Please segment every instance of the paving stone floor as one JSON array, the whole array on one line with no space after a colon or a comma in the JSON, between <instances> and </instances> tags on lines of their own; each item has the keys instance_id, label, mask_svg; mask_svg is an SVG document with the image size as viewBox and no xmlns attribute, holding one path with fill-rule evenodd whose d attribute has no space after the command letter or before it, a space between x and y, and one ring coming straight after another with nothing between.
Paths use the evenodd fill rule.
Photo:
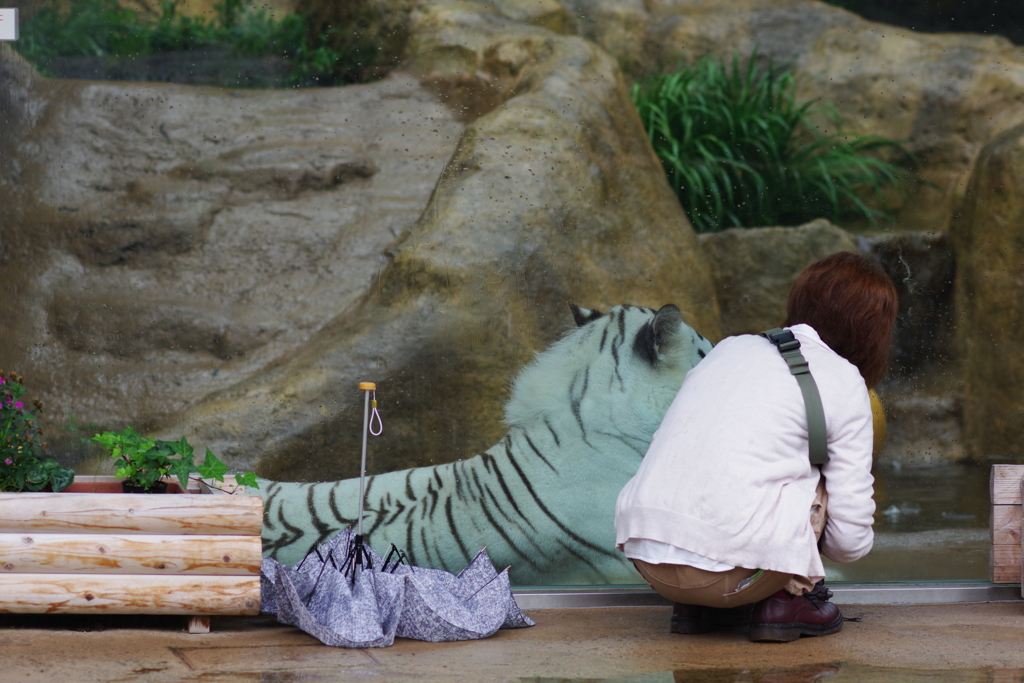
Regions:
<instances>
[{"instance_id":1,"label":"paving stone floor","mask_svg":"<svg viewBox=\"0 0 1024 683\"><path fill-rule=\"evenodd\" d=\"M188 635L183 617L111 617L40 615L0 615L0 682L57 681L62 683L121 682L295 682L360 681L562 683L613 681L620 683L723 683L727 682L798 683L828 679L838 681L918 681L1007 683L1024 681L1024 605L1023 601L980 604L909 606L851 606L843 609L847 616L864 616L861 622L847 623L840 634L783 644L753 644L740 634L678 635L668 633L669 609L660 607L539 610L530 612L538 626L522 630L502 631L484 641L436 644L404 640L387 649L347 650L326 647L300 631L263 618L214 617L211 634Z\"/></svg>"}]
</instances>

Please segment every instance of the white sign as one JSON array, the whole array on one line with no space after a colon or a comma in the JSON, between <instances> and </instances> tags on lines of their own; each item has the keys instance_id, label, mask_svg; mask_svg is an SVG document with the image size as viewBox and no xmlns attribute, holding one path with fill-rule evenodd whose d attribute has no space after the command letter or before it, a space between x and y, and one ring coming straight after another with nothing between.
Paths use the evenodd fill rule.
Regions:
<instances>
[{"instance_id":1,"label":"white sign","mask_svg":"<svg viewBox=\"0 0 1024 683\"><path fill-rule=\"evenodd\" d=\"M12 41L17 40L19 36L18 23L18 8L0 8L0 41Z\"/></svg>"}]
</instances>

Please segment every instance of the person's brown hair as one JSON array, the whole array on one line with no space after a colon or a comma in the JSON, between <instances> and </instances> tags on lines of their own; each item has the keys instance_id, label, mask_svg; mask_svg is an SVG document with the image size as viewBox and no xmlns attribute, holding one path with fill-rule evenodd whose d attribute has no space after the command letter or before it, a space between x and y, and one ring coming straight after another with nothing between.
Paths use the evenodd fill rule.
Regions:
<instances>
[{"instance_id":1,"label":"person's brown hair","mask_svg":"<svg viewBox=\"0 0 1024 683\"><path fill-rule=\"evenodd\" d=\"M898 308L898 297L894 285L881 267L862 256L841 252L823 258L807 267L799 276L788 297L786 326L804 323L810 325L830 348L857 367L869 388L874 386L883 378L889 358L892 332Z\"/></svg>"}]
</instances>

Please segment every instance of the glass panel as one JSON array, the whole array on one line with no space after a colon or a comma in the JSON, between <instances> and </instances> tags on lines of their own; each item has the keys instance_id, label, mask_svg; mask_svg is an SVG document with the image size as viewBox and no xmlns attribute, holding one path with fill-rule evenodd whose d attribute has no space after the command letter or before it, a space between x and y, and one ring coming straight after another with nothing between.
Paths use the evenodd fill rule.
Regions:
<instances>
[{"instance_id":1,"label":"glass panel","mask_svg":"<svg viewBox=\"0 0 1024 683\"><path fill-rule=\"evenodd\" d=\"M377 551L403 546L417 563L459 570L483 544L519 585L638 585L640 577L614 547L613 508L689 368L724 336L757 332L782 323L789 287L806 264L835 251L858 251L880 262L899 289L900 310L890 371L878 388L889 439L875 457L876 549L854 565L828 564L829 579L851 581L975 580L989 577L989 465L1020 459L1019 254L1016 157L1024 79L1021 50L1002 37L943 33L951 28L1024 36L1018 8L995 21L992 3L944 4L950 15L917 16L921 4L841 1L774 8L755 4L530 0L451 2L278 0L268 3L191 0L18 0L21 36L0 46L0 367L23 374L30 399L46 403L38 418L50 455L84 475L115 471L93 434L132 426L144 436L211 449L232 469L266 477L267 549L290 563L336 530L356 523L365 398L357 383L373 380L385 431L369 440L365 526ZM762 97L749 140L728 125L751 110ZM672 344L654 334L672 323ZM658 95L656 74L673 74ZM701 125L698 145L683 130Z\"/></svg>"}]
</instances>

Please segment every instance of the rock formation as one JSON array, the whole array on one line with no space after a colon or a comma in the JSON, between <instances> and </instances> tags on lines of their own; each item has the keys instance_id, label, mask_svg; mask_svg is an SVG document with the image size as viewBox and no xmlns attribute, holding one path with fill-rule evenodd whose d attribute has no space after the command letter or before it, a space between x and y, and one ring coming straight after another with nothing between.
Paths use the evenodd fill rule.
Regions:
<instances>
[{"instance_id":1,"label":"rock formation","mask_svg":"<svg viewBox=\"0 0 1024 683\"><path fill-rule=\"evenodd\" d=\"M878 135L901 141L917 159L916 171L950 194L984 144L998 133L1024 120L1024 50L997 36L958 34L925 34L868 21L832 5L814 0L730 0L565 0L566 9L576 20L581 32L617 58L628 77L636 81L653 72L669 70L707 55L729 58L736 50L744 60L756 49L763 59L791 65L798 77L798 94L803 100L826 100L835 106L847 131ZM942 230L949 210L937 191L922 186L909 194L898 216L904 229Z\"/></svg>"},{"instance_id":2,"label":"rock formation","mask_svg":"<svg viewBox=\"0 0 1024 683\"><path fill-rule=\"evenodd\" d=\"M359 426L357 380L376 379L388 429L373 449L377 471L462 457L489 445L504 432L499 419L508 381L518 367L569 325L566 301L599 308L623 302L681 305L693 325L712 339L720 335L717 295L724 303L726 333L772 324L730 286L745 257L729 252L717 259L718 296L691 230L648 147L626 91L630 81L705 55L752 54L794 65L803 97L831 100L848 129L905 140L923 175L943 187L962 191L959 181L986 140L1024 119L1024 53L999 38L921 34L875 24L815 0L653 0L446 0L412 6L402 65L384 82L347 88L291 91L237 91L139 83L96 83L39 79L5 46L0 46L0 170L3 363L22 372L50 406L48 432L69 419L104 427L134 426L166 436L188 435L239 465L281 478L328 479L354 474ZM899 354L920 361L941 345L944 291L931 298L940 306L908 305ZM776 312L787 269L823 250L852 247L822 225L811 242L786 247L794 261L742 293ZM932 189L908 197L900 213L900 227L941 228L949 209ZM913 244L887 251L870 245L892 273ZM705 244L747 244L760 234L712 236ZM910 266L948 278L950 263L925 260Z\"/></svg>"},{"instance_id":3,"label":"rock formation","mask_svg":"<svg viewBox=\"0 0 1024 683\"><path fill-rule=\"evenodd\" d=\"M653 156L614 60L586 40L507 20L475 4L431 3L413 14L406 65L383 82L361 86L295 91L237 91L158 84L38 81L23 108L37 117L11 151L19 171L0 178L5 212L0 340L6 365L17 368L47 402L50 435L72 414L78 422L113 429L130 424L155 435L188 437L220 453L231 464L283 479L331 479L352 475L357 469L362 379L376 380L386 429L372 449L374 471L456 459L492 444L504 431L499 418L508 383L516 369L569 326L568 300L599 309L620 303L679 304L695 327L713 339L719 336L717 303L694 236Z\"/></svg>"},{"instance_id":4,"label":"rock formation","mask_svg":"<svg viewBox=\"0 0 1024 683\"><path fill-rule=\"evenodd\" d=\"M961 374L964 390L963 422L968 446L973 455L1003 461L1024 462L1024 285L1024 244L1021 239L1024 217L1024 124L998 135L984 148L975 165L963 199L951 222L951 232L957 257L957 269L954 307L957 325L957 342L962 360Z\"/></svg>"},{"instance_id":5,"label":"rock formation","mask_svg":"<svg viewBox=\"0 0 1024 683\"><path fill-rule=\"evenodd\" d=\"M755 333L780 325L786 319L786 304L790 289L798 276L808 265L830 254L842 251L858 252L857 244L849 234L826 220L821 219L796 228L776 228L730 229L717 233L701 234L698 238L704 253L708 257L721 313L722 332L724 336Z\"/></svg>"}]
</instances>

